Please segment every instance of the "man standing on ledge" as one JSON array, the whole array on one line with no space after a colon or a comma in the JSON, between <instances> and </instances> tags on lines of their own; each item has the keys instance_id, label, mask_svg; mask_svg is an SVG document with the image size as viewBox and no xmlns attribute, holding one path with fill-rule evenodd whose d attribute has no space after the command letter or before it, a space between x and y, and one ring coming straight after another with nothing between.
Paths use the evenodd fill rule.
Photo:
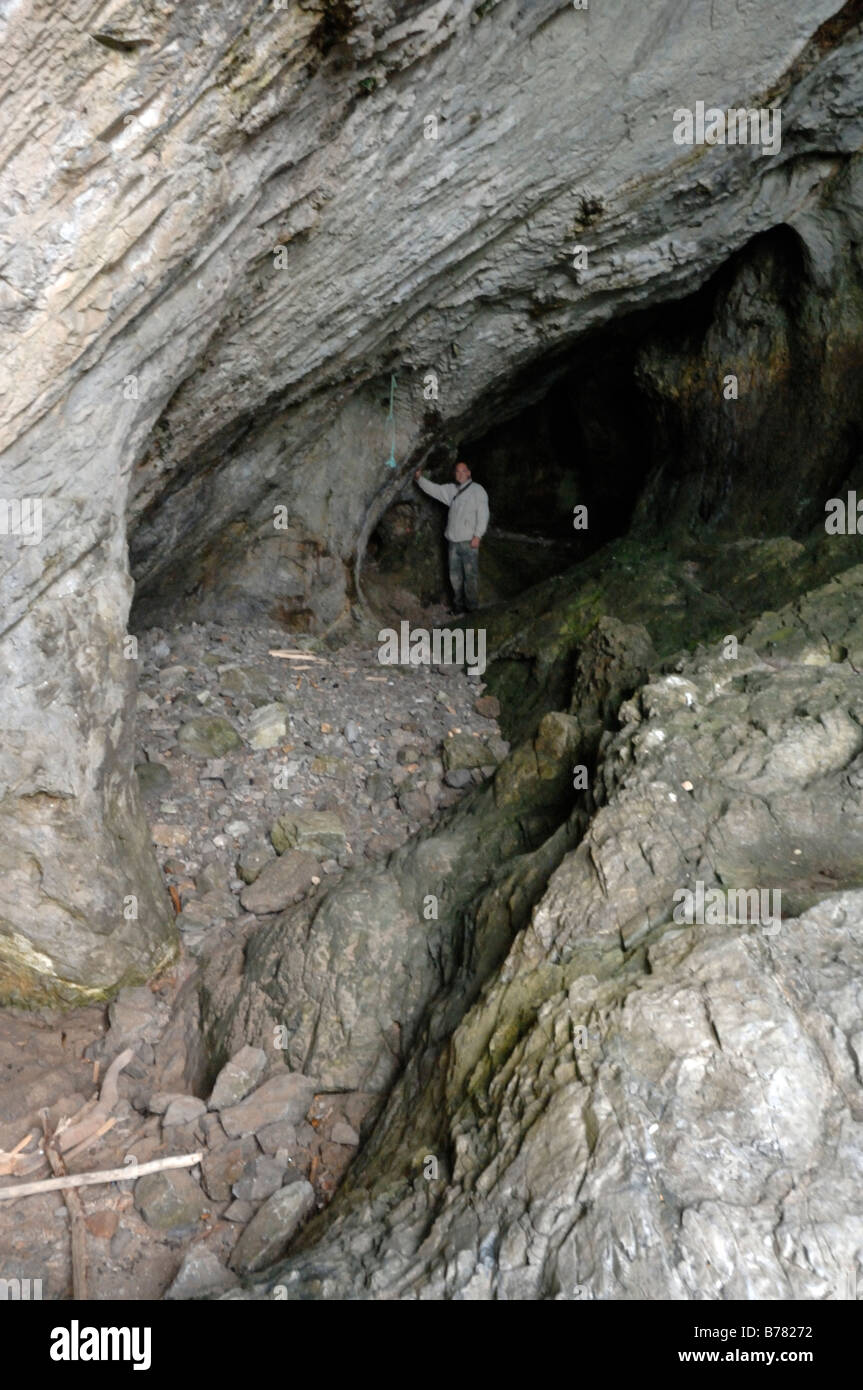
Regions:
<instances>
[{"instance_id":1,"label":"man standing on ledge","mask_svg":"<svg viewBox=\"0 0 863 1390\"><path fill-rule=\"evenodd\" d=\"M478 553L480 541L488 526L489 520L488 496L484 488L472 480L470 468L462 461L456 464L454 472L455 483L439 485L423 480L421 468L416 470L414 477L421 490L448 506L449 510L445 536L448 542L449 560L449 575L454 595L452 614L457 617L466 611L475 611L479 606L478 583L479 576Z\"/></svg>"}]
</instances>

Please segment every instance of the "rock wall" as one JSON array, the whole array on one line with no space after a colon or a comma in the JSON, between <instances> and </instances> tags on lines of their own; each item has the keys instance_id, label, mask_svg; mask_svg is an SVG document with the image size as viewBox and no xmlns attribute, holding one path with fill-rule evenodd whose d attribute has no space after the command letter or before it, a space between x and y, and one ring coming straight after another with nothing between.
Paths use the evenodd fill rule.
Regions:
<instances>
[{"instance_id":1,"label":"rock wall","mask_svg":"<svg viewBox=\"0 0 863 1390\"><path fill-rule=\"evenodd\" d=\"M384 399L397 373L396 456L400 465L423 453L443 424L491 422L510 379L615 315L691 291L750 238L782 222L797 229L820 264L825 254L818 211L830 181L860 141L858 6L815 0L779 11L763 0L719 8L713 3L575 11L561 0L414 3L180 4L113 5L96 22L80 0L62 8L32 0L4 15L3 237L0 480L4 502L40 501L42 540L4 533L0 555L0 658L4 675L0 801L4 998L85 998L157 968L175 949L131 784L127 698L135 664L124 640L130 593L125 544L127 519L143 605L238 601L250 615L279 601L296 625L325 627L343 611L353 556L391 495ZM699 100L783 104L787 137L772 160L755 149L686 150L670 139L673 108ZM430 368L440 375L438 414L430 421L419 383ZM573 242L593 247L590 272L572 270ZM275 506L286 507L290 530L271 541ZM428 116L436 117L438 139L426 139Z\"/></svg>"},{"instance_id":2,"label":"rock wall","mask_svg":"<svg viewBox=\"0 0 863 1390\"><path fill-rule=\"evenodd\" d=\"M724 647L658 666L619 709L620 728L601 739L595 813L583 839L562 861L505 957L448 1037L421 1039L365 1148L330 1210L308 1227L295 1254L245 1296L262 1297L278 1283L288 1298L551 1299L811 1299L852 1297L863 1266L863 1228L855 1176L863 1143L860 1095L860 974L863 963L863 718L859 682L863 569L860 565L792 606L758 620L730 660ZM645 631L607 623L592 652L618 653L650 654ZM588 717L615 706L614 679L603 690L576 684L573 706ZM768 894L768 910L746 922L729 894L756 886ZM720 900L688 924L679 912L681 886L698 893Z\"/></svg>"},{"instance_id":3,"label":"rock wall","mask_svg":"<svg viewBox=\"0 0 863 1390\"><path fill-rule=\"evenodd\" d=\"M863 191L863 165L855 158L837 172L815 217L820 229L811 240L786 226L757 239L719 273L709 322L684 325L679 319L643 345L637 370L649 405L656 465L636 508L633 525L673 536L685 533L736 535L804 534L812 525L823 529L825 500L852 487L863 462L863 342L859 328L863 311L863 270L855 233Z\"/></svg>"},{"instance_id":4,"label":"rock wall","mask_svg":"<svg viewBox=\"0 0 863 1390\"><path fill-rule=\"evenodd\" d=\"M545 891L550 874L582 838L603 791L597 768L602 737L617 725L620 702L639 687L658 658L671 659L682 642L700 637L718 647L728 630L743 634L768 594L804 590L817 562L799 544L764 542L743 548L733 544L717 547L702 570L689 558L633 545L604 553L570 572L567 595L551 580L553 596L545 614L539 605L542 589L521 601L528 607L527 626L545 663L535 683L546 704L487 783L476 789L375 866L356 866L318 902L291 907L267 924L256 924L239 935L231 952L211 958L204 975L202 1019L214 1068L248 1042L267 1048L277 1027L284 1032L286 1059L291 1068L313 1075L328 1089L386 1093L423 1038L426 1049L445 1038L503 957ZM514 634L491 628L492 641L511 652L522 637L517 625ZM588 783L577 788L572 771L581 766ZM782 618L774 617L764 628L782 632ZM846 837L852 866L857 854L853 837ZM838 637L834 649L855 661ZM761 585L753 585L750 566L761 573ZM844 562L824 540L834 564ZM753 826L740 826L744 845ZM424 912L433 894L434 915ZM686 810L673 805L671 820ZM745 723L745 701L737 714Z\"/></svg>"}]
</instances>

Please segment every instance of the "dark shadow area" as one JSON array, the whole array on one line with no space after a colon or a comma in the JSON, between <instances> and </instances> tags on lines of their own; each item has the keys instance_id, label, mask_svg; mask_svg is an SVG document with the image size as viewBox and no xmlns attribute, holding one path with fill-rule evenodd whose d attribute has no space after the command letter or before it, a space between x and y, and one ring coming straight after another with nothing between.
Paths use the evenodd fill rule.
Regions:
<instances>
[{"instance_id":1,"label":"dark shadow area","mask_svg":"<svg viewBox=\"0 0 863 1390\"><path fill-rule=\"evenodd\" d=\"M671 304L639 311L584 336L566 355L538 360L517 378L499 382L474 405L473 420L458 421L425 472L435 482L450 481L454 460L463 458L489 494L492 521L481 551L481 606L503 603L585 561L610 542L626 536L673 547L785 536L800 540L823 528L825 502L854 484L863 462L863 357L856 326L863 308L855 275L827 296L796 230L781 225L754 238L726 261L698 292ZM409 596L425 604L448 600L443 507L409 485L379 523L366 552L369 590L395 605Z\"/></svg>"},{"instance_id":2,"label":"dark shadow area","mask_svg":"<svg viewBox=\"0 0 863 1390\"><path fill-rule=\"evenodd\" d=\"M710 316L704 292L671 309L643 311L588 335L565 356L542 361L477 405L477 418L496 417L501 422L473 433L470 424L429 458L424 474L435 483L451 481L454 461L464 459L490 496L491 524L483 545L481 564L483 606L508 600L531 586L563 572L629 530L643 488L655 465L653 402L637 367L645 345L672 313L683 315L688 326ZM410 484L383 516L367 545L365 578L372 588L409 591L426 604L447 600L445 509Z\"/></svg>"}]
</instances>

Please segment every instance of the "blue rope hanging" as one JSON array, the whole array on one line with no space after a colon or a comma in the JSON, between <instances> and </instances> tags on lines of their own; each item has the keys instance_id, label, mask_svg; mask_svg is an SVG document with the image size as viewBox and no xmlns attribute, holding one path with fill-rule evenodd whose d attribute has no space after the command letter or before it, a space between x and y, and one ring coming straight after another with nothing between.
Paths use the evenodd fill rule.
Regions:
<instances>
[{"instance_id":1,"label":"blue rope hanging","mask_svg":"<svg viewBox=\"0 0 863 1390\"><path fill-rule=\"evenodd\" d=\"M390 455L386 462L386 466L395 469L397 465L394 453L395 445L394 397L396 381L396 377L391 374L390 401L387 419L390 423L391 427L391 444Z\"/></svg>"}]
</instances>

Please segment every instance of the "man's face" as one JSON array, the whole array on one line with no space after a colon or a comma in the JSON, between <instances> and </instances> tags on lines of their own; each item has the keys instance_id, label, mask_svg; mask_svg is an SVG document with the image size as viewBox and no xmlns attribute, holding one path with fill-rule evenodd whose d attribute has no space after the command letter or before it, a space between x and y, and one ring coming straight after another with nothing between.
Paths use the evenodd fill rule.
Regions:
<instances>
[{"instance_id":1,"label":"man's face","mask_svg":"<svg viewBox=\"0 0 863 1390\"><path fill-rule=\"evenodd\" d=\"M455 479L458 484L462 485L467 482L471 475L470 470L464 462L458 462L455 467L454 474Z\"/></svg>"}]
</instances>

